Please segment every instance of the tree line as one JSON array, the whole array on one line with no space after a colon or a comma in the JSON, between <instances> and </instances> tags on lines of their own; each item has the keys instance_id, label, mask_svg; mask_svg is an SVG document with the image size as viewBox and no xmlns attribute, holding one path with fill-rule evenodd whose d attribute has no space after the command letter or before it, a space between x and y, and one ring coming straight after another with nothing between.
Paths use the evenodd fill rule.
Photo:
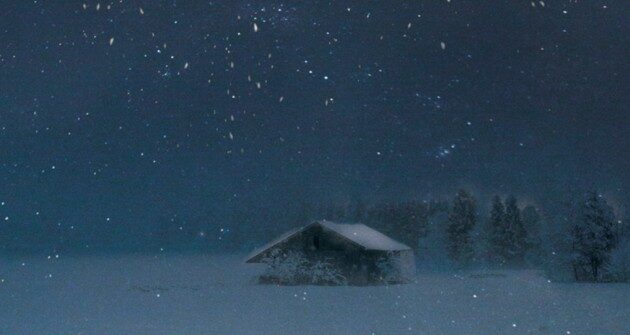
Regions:
<instances>
[{"instance_id":1,"label":"tree line","mask_svg":"<svg viewBox=\"0 0 630 335\"><path fill-rule=\"evenodd\" d=\"M470 191L460 190L452 198L421 201L385 201L369 203L360 201L290 204L274 207L240 205L228 217L212 218L205 214L192 217L155 217L147 225L129 224L125 222L103 222L99 224L70 225L57 222L18 224L7 222L0 226L0 253L41 252L54 253L107 251L118 250L157 251L194 250L202 252L219 251L249 251L291 228L321 219L342 222L362 222L404 243L414 249L418 259L450 267L486 266L507 267L531 267L543 269L550 278L557 280L592 281L630 281L630 231L628 224L617 218L606 198L595 191L586 192L559 204L525 205L514 196L494 196L490 202L480 202Z\"/></svg>"},{"instance_id":2,"label":"tree line","mask_svg":"<svg viewBox=\"0 0 630 335\"><path fill-rule=\"evenodd\" d=\"M450 264L456 267L462 267L482 265L496 267L524 267L544 269L552 278L577 281L630 281L630 246L627 226L615 216L613 209L602 195L592 190L564 205L564 209L548 214L532 205L520 206L517 198L512 195L505 197L493 196L488 209L481 208L471 192L460 189L450 201L412 201L377 203L369 206L361 202L335 204L303 205L296 218L302 222L318 219L346 222L363 222L408 245L422 258L422 240L442 243L442 250Z\"/></svg>"}]
</instances>

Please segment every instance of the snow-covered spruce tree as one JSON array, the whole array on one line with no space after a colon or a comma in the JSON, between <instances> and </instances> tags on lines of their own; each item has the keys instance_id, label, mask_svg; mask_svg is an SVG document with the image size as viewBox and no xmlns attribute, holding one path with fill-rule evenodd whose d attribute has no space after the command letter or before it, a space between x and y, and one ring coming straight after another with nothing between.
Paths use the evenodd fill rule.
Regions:
<instances>
[{"instance_id":1,"label":"snow-covered spruce tree","mask_svg":"<svg viewBox=\"0 0 630 335\"><path fill-rule=\"evenodd\" d=\"M610 254L616 245L614 230L615 221L612 209L603 197L595 192L591 191L586 194L585 200L579 205L577 216L574 223L572 234L573 238L572 243L572 264L576 281L599 281L602 275L601 271L607 264L610 258Z\"/></svg>"},{"instance_id":2,"label":"snow-covered spruce tree","mask_svg":"<svg viewBox=\"0 0 630 335\"><path fill-rule=\"evenodd\" d=\"M433 203L425 202L406 202L394 204L390 210L392 221L389 225L391 226L389 234L417 251L418 243L419 239L427 233L428 218L434 212Z\"/></svg>"},{"instance_id":3,"label":"snow-covered spruce tree","mask_svg":"<svg viewBox=\"0 0 630 335\"><path fill-rule=\"evenodd\" d=\"M450 258L457 263L464 265L470 263L474 257L474 249L472 243L471 233L476 224L476 208L475 201L471 194L464 190L460 190L455 197L448 219L447 236L448 236L447 247L447 251Z\"/></svg>"},{"instance_id":4,"label":"snow-covered spruce tree","mask_svg":"<svg viewBox=\"0 0 630 335\"><path fill-rule=\"evenodd\" d=\"M488 260L492 263L503 265L503 264L507 263L509 256L508 251L509 239L506 224L506 211L500 196L494 196L492 200L492 207L488 224Z\"/></svg>"},{"instance_id":5,"label":"snow-covered spruce tree","mask_svg":"<svg viewBox=\"0 0 630 335\"><path fill-rule=\"evenodd\" d=\"M545 219L546 224L541 226L541 264L545 274L548 279L559 282L570 282L575 281L574 269L572 265L573 241L572 231L577 216L576 211L578 200L570 198L559 202L547 202L542 205L546 214ZM579 192L574 191L566 193L575 197Z\"/></svg>"},{"instance_id":6,"label":"snow-covered spruce tree","mask_svg":"<svg viewBox=\"0 0 630 335\"><path fill-rule=\"evenodd\" d=\"M524 261L524 257L527 249L527 236L521 216L520 208L519 210L515 196L510 196L506 199L505 206L505 226L507 230L507 234L508 242L507 246L508 260L511 264L521 265Z\"/></svg>"}]
</instances>

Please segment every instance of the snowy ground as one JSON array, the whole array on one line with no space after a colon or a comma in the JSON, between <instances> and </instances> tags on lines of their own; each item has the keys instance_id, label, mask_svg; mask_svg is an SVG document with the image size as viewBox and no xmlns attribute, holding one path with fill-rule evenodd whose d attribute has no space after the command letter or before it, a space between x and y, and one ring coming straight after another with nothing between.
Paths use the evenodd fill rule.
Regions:
<instances>
[{"instance_id":1,"label":"snowy ground","mask_svg":"<svg viewBox=\"0 0 630 335\"><path fill-rule=\"evenodd\" d=\"M630 284L571 284L551 283L532 271L473 271L458 274L420 273L415 284L384 287L280 287L256 285L253 278L259 268L242 263L243 256L161 256L156 257L142 256L80 257L0 259L0 334L365 334L589 334L630 334Z\"/></svg>"}]
</instances>

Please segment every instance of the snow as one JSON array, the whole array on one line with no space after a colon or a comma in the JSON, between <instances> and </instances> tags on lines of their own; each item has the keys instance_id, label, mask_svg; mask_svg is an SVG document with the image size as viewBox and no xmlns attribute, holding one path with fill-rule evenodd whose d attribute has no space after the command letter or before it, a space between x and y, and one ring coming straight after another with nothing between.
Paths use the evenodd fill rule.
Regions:
<instances>
[{"instance_id":1,"label":"snow","mask_svg":"<svg viewBox=\"0 0 630 335\"><path fill-rule=\"evenodd\" d=\"M310 226L302 226L304 227L299 227L291 229L261 247L256 249L247 256L247 259L253 258L255 256L261 253L275 245L280 243L286 240L295 234L301 231Z\"/></svg>"},{"instance_id":2,"label":"snow","mask_svg":"<svg viewBox=\"0 0 630 335\"><path fill-rule=\"evenodd\" d=\"M157 256L132 255L76 257L64 256L51 260L41 257L0 258L0 334L279 334L433 334L630 334L630 284L569 284L549 282L535 271L477 271L450 273L420 273L414 283L406 285L362 287L276 286L255 284L255 275L261 272L261 265L243 264L241 255L177 255L161 254Z\"/></svg>"},{"instance_id":3,"label":"snow","mask_svg":"<svg viewBox=\"0 0 630 335\"><path fill-rule=\"evenodd\" d=\"M325 228L333 231L369 250L388 250L397 251L410 249L408 246L396 241L385 235L363 224L341 224L328 221L319 221L319 224Z\"/></svg>"},{"instance_id":4,"label":"snow","mask_svg":"<svg viewBox=\"0 0 630 335\"><path fill-rule=\"evenodd\" d=\"M261 247L253 251L246 259L250 259L259 254L267 250L275 245L287 240L294 235L305 230L310 228L314 225L319 225L326 229L334 232L369 250L393 251L410 250L408 246L396 241L381 233L363 224L346 224L336 223L329 221L321 220L323 221L317 221L305 226L292 229L288 231Z\"/></svg>"}]
</instances>

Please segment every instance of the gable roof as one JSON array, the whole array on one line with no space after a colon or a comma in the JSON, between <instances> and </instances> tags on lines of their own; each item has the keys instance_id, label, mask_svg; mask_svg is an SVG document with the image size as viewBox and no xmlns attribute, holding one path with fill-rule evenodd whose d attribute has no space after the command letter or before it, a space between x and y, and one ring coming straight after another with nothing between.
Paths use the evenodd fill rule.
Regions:
<instances>
[{"instance_id":1,"label":"gable roof","mask_svg":"<svg viewBox=\"0 0 630 335\"><path fill-rule=\"evenodd\" d=\"M361 223L353 224L342 224L329 221L319 221L318 223L323 227L340 235L363 247L367 250L392 251L410 250L411 248L385 235L380 232Z\"/></svg>"},{"instance_id":2,"label":"gable roof","mask_svg":"<svg viewBox=\"0 0 630 335\"><path fill-rule=\"evenodd\" d=\"M341 223L335 223L330 221L323 220L316 221L308 225L290 230L268 243L262 247L257 249L247 257L247 262L253 261L254 259L275 246L288 240L292 237L302 232L315 226L320 226L325 230L334 233L367 250L388 251L393 251L410 250L411 248L387 236L372 228L360 223L353 224Z\"/></svg>"}]
</instances>

